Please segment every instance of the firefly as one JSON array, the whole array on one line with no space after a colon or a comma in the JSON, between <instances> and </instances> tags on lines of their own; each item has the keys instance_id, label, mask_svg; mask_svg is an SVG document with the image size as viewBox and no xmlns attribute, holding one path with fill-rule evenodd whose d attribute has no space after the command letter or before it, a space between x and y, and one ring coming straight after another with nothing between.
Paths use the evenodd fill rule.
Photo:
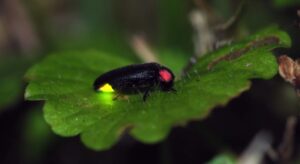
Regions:
<instances>
[{"instance_id":1,"label":"firefly","mask_svg":"<svg viewBox=\"0 0 300 164\"><path fill-rule=\"evenodd\" d=\"M176 91L173 87L174 83L174 75L170 69L157 63L145 63L143 64L138 64L130 65L112 70L105 73L101 75L95 80L93 85L95 91L100 92L114 92L118 95L123 95L143 93L143 99L145 102L150 92L158 90L165 92Z\"/></svg>"}]
</instances>

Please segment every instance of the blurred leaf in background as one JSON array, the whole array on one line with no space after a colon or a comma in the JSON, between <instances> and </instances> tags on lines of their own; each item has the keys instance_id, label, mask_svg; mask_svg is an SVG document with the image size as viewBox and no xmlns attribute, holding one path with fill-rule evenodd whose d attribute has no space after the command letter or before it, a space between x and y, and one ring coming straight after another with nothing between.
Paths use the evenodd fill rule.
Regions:
<instances>
[{"instance_id":1,"label":"blurred leaf in background","mask_svg":"<svg viewBox=\"0 0 300 164\"><path fill-rule=\"evenodd\" d=\"M32 61L23 57L14 57L2 56L4 57L0 57L0 107L0 111L6 107L10 105L13 105L13 103L17 103L18 100L23 100L23 76L26 70L29 66Z\"/></svg>"},{"instance_id":2,"label":"blurred leaf in background","mask_svg":"<svg viewBox=\"0 0 300 164\"><path fill-rule=\"evenodd\" d=\"M300 5L300 1L298 0L272 0L274 5L276 6L274 7L282 8L287 7L291 7L296 5Z\"/></svg>"},{"instance_id":3,"label":"blurred leaf in background","mask_svg":"<svg viewBox=\"0 0 300 164\"><path fill-rule=\"evenodd\" d=\"M23 133L22 148L21 150L26 163L40 163L40 160L45 156L47 151L53 142L54 138L53 134L51 131L50 127L46 123L43 116L43 113L40 106L39 106L29 110L23 123L22 131Z\"/></svg>"},{"instance_id":4,"label":"blurred leaf in background","mask_svg":"<svg viewBox=\"0 0 300 164\"><path fill-rule=\"evenodd\" d=\"M210 161L205 164L236 164L236 162L237 162L232 154L227 153L223 153L221 154L220 154L216 156Z\"/></svg>"},{"instance_id":5,"label":"blurred leaf in background","mask_svg":"<svg viewBox=\"0 0 300 164\"><path fill-rule=\"evenodd\" d=\"M126 36L123 30L123 27L118 24L115 12L115 7L113 1L107 0L100 1L92 0L88 2L79 0L73 1L64 0L60 1L51 1L47 0L42 2L34 0L27 0L26 5L31 9L31 13L35 19L35 21L39 27L40 34L43 36L44 47L47 52L66 50L81 50L92 49L99 50L110 53L111 55L126 56L134 60L133 52L128 41L130 36Z\"/></svg>"},{"instance_id":6,"label":"blurred leaf in background","mask_svg":"<svg viewBox=\"0 0 300 164\"><path fill-rule=\"evenodd\" d=\"M160 3L158 4L159 8L158 12L159 18L159 46L175 48L187 53L191 53L193 49L192 45L192 29L189 20L189 5L190 5L189 1L179 1L175 3L171 0L165 0L163 1L157 1Z\"/></svg>"}]
</instances>

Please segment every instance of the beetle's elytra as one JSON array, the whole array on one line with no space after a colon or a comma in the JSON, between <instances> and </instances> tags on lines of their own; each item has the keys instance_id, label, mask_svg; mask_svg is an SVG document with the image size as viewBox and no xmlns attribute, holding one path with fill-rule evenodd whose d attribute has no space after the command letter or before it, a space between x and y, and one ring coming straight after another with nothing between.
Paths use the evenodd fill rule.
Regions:
<instances>
[{"instance_id":1,"label":"beetle's elytra","mask_svg":"<svg viewBox=\"0 0 300 164\"><path fill-rule=\"evenodd\" d=\"M157 63L147 63L141 64L131 65L115 69L105 73L101 75L95 80L94 85L94 90L102 92L114 92L114 91L118 94L132 94L143 93L143 100L145 101L148 96L150 91L159 90L166 92L171 91L176 91L173 88L173 82L175 77L171 70Z\"/></svg>"}]
</instances>

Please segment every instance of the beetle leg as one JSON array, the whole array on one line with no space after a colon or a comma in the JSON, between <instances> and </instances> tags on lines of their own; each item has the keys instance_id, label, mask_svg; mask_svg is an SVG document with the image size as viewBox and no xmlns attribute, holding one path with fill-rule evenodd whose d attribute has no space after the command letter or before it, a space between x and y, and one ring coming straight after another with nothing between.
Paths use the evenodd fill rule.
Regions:
<instances>
[{"instance_id":1,"label":"beetle leg","mask_svg":"<svg viewBox=\"0 0 300 164\"><path fill-rule=\"evenodd\" d=\"M129 100L128 96L118 93L119 94L117 94L113 97L113 101L118 100Z\"/></svg>"},{"instance_id":2,"label":"beetle leg","mask_svg":"<svg viewBox=\"0 0 300 164\"><path fill-rule=\"evenodd\" d=\"M150 89L149 89L145 91L143 97L143 98L144 103L149 95L149 93Z\"/></svg>"},{"instance_id":3,"label":"beetle leg","mask_svg":"<svg viewBox=\"0 0 300 164\"><path fill-rule=\"evenodd\" d=\"M170 91L174 93L177 93L177 90L173 88L171 88Z\"/></svg>"},{"instance_id":4,"label":"beetle leg","mask_svg":"<svg viewBox=\"0 0 300 164\"><path fill-rule=\"evenodd\" d=\"M121 95L117 93L113 98L113 101L117 100Z\"/></svg>"}]
</instances>

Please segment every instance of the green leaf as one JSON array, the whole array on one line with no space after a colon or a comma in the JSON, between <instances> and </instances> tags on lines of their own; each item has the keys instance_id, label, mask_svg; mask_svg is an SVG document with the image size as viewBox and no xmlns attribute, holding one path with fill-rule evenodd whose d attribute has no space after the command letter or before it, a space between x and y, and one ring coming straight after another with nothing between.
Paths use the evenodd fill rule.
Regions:
<instances>
[{"instance_id":1,"label":"green leaf","mask_svg":"<svg viewBox=\"0 0 300 164\"><path fill-rule=\"evenodd\" d=\"M100 75L105 72L115 68L127 65L132 63L130 60L96 51L59 53L49 56L29 70L26 75L30 82L26 90L25 96L29 100L46 100L44 108L44 113L46 120L51 126L54 132L62 136L70 136L81 135L81 138L85 145L96 150L103 150L109 148L118 141L124 131L128 131L133 137L142 142L147 143L155 143L165 138L168 134L173 126L185 124L189 120L205 118L214 106L223 105L250 87L250 83L249 79L257 78L268 79L274 76L277 72L277 65L276 60L270 51L274 48L279 47L288 47L291 43L289 36L276 28L269 28L242 41L220 49L203 57L186 78L179 80L174 84L178 94L158 92L153 92L146 102L142 102L142 95L130 95L128 100L119 100L113 101L113 95L101 93L97 93L92 89L92 85L95 79Z\"/></svg>"},{"instance_id":2,"label":"green leaf","mask_svg":"<svg viewBox=\"0 0 300 164\"><path fill-rule=\"evenodd\" d=\"M210 161L206 164L235 164L237 162L232 154L226 153L222 153L224 154L220 154L215 157Z\"/></svg>"}]
</instances>

